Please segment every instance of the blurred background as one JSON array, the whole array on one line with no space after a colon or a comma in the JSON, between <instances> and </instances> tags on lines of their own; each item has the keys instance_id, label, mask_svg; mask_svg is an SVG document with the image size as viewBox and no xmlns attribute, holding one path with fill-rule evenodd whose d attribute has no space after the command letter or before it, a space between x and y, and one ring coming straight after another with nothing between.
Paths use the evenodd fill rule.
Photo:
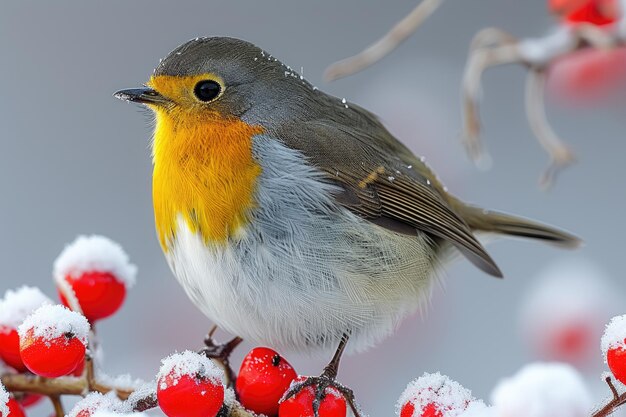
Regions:
<instances>
[{"instance_id":1,"label":"blurred background","mask_svg":"<svg viewBox=\"0 0 626 417\"><path fill-rule=\"evenodd\" d=\"M389 416L406 383L425 372L441 371L488 400L492 386L530 361L575 353L571 359L585 374L599 402L608 392L601 384L600 373L603 369L598 336L610 314L624 313L623 256L626 202L623 186L625 107L621 97L573 105L548 99L549 119L576 151L580 162L564 172L551 192L541 192L536 181L548 161L527 127L523 104L524 70L518 67L499 68L485 74L482 111L485 139L494 161L491 171L480 172L467 160L460 139L460 81L470 39L481 27L496 26L523 37L543 35L555 24L542 1L505 0L448 0L407 42L381 62L363 72L327 85L321 80L324 67L371 44L417 4L413 1L320 0L305 2L269 1L221 1L109 0L105 2L54 1L1 2L0 7L0 263L0 292L25 284L38 286L51 296L55 294L51 273L55 256L79 234L101 233L121 243L139 269L138 282L120 313L102 323L98 330L104 344L106 372L152 379L161 358L177 350L199 348L211 323L192 306L168 269L155 236L151 200L150 126L144 113L111 97L115 90L145 83L159 59L182 42L198 36L229 35L255 42L295 69L303 68L305 77L319 88L359 104L380 115L391 131L427 160L455 195L483 206L532 217L571 230L586 240L583 249L569 253L529 241L503 240L490 244L490 252L506 275L504 280L491 279L462 259L448 267L443 287L437 287L425 312L406 320L395 335L373 350L344 358L339 380L354 389L366 413ZM283 353L301 374L318 374L329 358ZM557 331L544 332L539 324L564 316L567 329L563 343ZM236 366L251 346L246 344L235 353ZM49 415L48 403L32 415Z\"/></svg>"}]
</instances>

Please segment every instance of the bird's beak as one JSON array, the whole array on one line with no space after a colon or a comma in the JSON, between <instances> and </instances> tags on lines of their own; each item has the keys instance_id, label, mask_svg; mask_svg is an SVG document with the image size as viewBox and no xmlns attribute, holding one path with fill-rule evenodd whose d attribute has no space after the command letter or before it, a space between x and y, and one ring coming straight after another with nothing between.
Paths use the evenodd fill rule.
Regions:
<instances>
[{"instance_id":1,"label":"bird's beak","mask_svg":"<svg viewBox=\"0 0 626 417\"><path fill-rule=\"evenodd\" d=\"M124 101L133 102L150 105L165 105L170 103L170 100L169 100L151 88L143 87L144 88L127 89L121 90L114 93L114 97Z\"/></svg>"}]
</instances>

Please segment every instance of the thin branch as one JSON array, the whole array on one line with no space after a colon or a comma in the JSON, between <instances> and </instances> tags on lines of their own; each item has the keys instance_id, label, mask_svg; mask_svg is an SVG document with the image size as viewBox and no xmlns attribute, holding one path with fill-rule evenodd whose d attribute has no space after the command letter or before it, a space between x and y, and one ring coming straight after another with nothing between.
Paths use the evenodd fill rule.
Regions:
<instances>
[{"instance_id":1,"label":"thin branch","mask_svg":"<svg viewBox=\"0 0 626 417\"><path fill-rule=\"evenodd\" d=\"M612 382L611 377L607 377L606 381L610 388L613 394L613 399L600 409L594 412L590 417L607 417L614 413L618 408L626 403L626 392L619 395Z\"/></svg>"},{"instance_id":2,"label":"thin branch","mask_svg":"<svg viewBox=\"0 0 626 417\"><path fill-rule=\"evenodd\" d=\"M327 68L324 74L325 81L331 81L359 72L377 62L394 50L412 34L416 31L419 27L443 2L443 0L422 0L412 11L392 28L387 34L358 54L334 63Z\"/></svg>"},{"instance_id":3,"label":"thin branch","mask_svg":"<svg viewBox=\"0 0 626 417\"><path fill-rule=\"evenodd\" d=\"M61 399L58 395L53 395L49 397L53 405L56 417L64 417L65 413L63 405Z\"/></svg>"},{"instance_id":4,"label":"thin branch","mask_svg":"<svg viewBox=\"0 0 626 417\"><path fill-rule=\"evenodd\" d=\"M545 70L539 69L531 69L528 74L526 88L526 112L529 124L539 143L551 157L551 162L541 178L540 183L544 188L550 187L553 183L559 171L574 162L575 158L574 154L568 146L559 138L550 125L545 114L544 95L546 76Z\"/></svg>"}]
</instances>

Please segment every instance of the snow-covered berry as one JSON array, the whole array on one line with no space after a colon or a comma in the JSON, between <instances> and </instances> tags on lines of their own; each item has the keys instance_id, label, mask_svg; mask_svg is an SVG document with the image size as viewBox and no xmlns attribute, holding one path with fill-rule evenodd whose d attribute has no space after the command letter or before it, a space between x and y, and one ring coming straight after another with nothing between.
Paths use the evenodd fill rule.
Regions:
<instances>
[{"instance_id":1,"label":"snow-covered berry","mask_svg":"<svg viewBox=\"0 0 626 417\"><path fill-rule=\"evenodd\" d=\"M94 414L99 411L117 411L121 406L121 402L114 393L111 393L106 395L96 392L92 392L77 403L69 413L67 417L93 417Z\"/></svg>"},{"instance_id":2,"label":"snow-covered berry","mask_svg":"<svg viewBox=\"0 0 626 417\"><path fill-rule=\"evenodd\" d=\"M626 383L626 315L621 315L613 318L607 326L601 340L601 348L605 360L616 379L623 383Z\"/></svg>"},{"instance_id":3,"label":"snow-covered berry","mask_svg":"<svg viewBox=\"0 0 626 417\"><path fill-rule=\"evenodd\" d=\"M264 347L257 347L250 351L244 359L240 368L236 382L236 391L241 404L248 410L271 417L278 415L279 402L285 392L290 386L292 382L298 376L293 367L274 350Z\"/></svg>"},{"instance_id":4,"label":"snow-covered berry","mask_svg":"<svg viewBox=\"0 0 626 417\"><path fill-rule=\"evenodd\" d=\"M46 305L39 308L22 323L18 329L20 340L20 355L25 365L31 372L44 377L58 377L70 374L84 361L90 326L85 317L60 305Z\"/></svg>"},{"instance_id":5,"label":"snow-covered berry","mask_svg":"<svg viewBox=\"0 0 626 417\"><path fill-rule=\"evenodd\" d=\"M168 417L215 417L218 413L224 402L225 391L223 383L223 371L212 361L205 356L191 351L186 351L171 356L163 360L157 379L157 397L160 408Z\"/></svg>"},{"instance_id":6,"label":"snow-covered berry","mask_svg":"<svg viewBox=\"0 0 626 417\"><path fill-rule=\"evenodd\" d=\"M8 290L0 302L0 359L19 372L23 372L27 370L21 358L19 350L19 336L17 330L18 326L34 311L43 305L52 304L52 301L37 288L33 287L24 286L15 290Z\"/></svg>"},{"instance_id":7,"label":"snow-covered berry","mask_svg":"<svg viewBox=\"0 0 626 417\"><path fill-rule=\"evenodd\" d=\"M65 248L54 263L54 276L61 300L65 306L71 306L71 301L66 299L65 291L67 286L71 289L83 313L91 322L111 316L121 307L126 296L127 289L134 285L137 268L129 262L129 258L120 245L105 237L104 236L81 236Z\"/></svg>"},{"instance_id":8,"label":"snow-covered berry","mask_svg":"<svg viewBox=\"0 0 626 417\"><path fill-rule=\"evenodd\" d=\"M462 413L474 399L469 391L458 383L439 373L430 374L426 372L423 376L409 383L407 387L400 397L396 405L398 414L402 417L455 417Z\"/></svg>"},{"instance_id":9,"label":"snow-covered berry","mask_svg":"<svg viewBox=\"0 0 626 417\"><path fill-rule=\"evenodd\" d=\"M313 402L315 398L316 385L311 385L304 388L290 398L281 402L279 406L279 417L314 417ZM346 401L342 394L333 387L328 387L325 391L325 396L320 403L318 411L319 417L345 417L347 413L347 406ZM293 381L293 384L306 380L306 377L300 376Z\"/></svg>"},{"instance_id":10,"label":"snow-covered berry","mask_svg":"<svg viewBox=\"0 0 626 417\"><path fill-rule=\"evenodd\" d=\"M537 358L544 361L555 361L571 363L581 367L594 363L597 352L597 344L605 324L612 315L617 306L610 280L594 263L581 259L567 258L548 266L536 276L532 285L522 304L520 320L524 341L529 344Z\"/></svg>"},{"instance_id":11,"label":"snow-covered berry","mask_svg":"<svg viewBox=\"0 0 626 417\"><path fill-rule=\"evenodd\" d=\"M514 376L503 380L498 384L492 393L492 402L496 416L519 417L554 417L556 409L560 415L571 417L584 417L588 416L592 406L591 396L580 374L570 365L559 363L534 363L524 367Z\"/></svg>"}]
</instances>

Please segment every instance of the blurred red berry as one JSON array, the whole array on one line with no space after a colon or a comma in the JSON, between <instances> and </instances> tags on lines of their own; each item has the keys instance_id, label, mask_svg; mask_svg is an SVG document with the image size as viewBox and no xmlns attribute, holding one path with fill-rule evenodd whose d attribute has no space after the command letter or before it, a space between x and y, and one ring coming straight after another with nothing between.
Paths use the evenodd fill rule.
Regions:
<instances>
[{"instance_id":1,"label":"blurred red berry","mask_svg":"<svg viewBox=\"0 0 626 417\"><path fill-rule=\"evenodd\" d=\"M18 401L23 408L28 408L37 404L44 398L44 396L36 394L25 393Z\"/></svg>"},{"instance_id":2,"label":"blurred red berry","mask_svg":"<svg viewBox=\"0 0 626 417\"><path fill-rule=\"evenodd\" d=\"M415 417L443 417L442 413L434 403L429 403L431 404L426 405L423 410L421 415ZM414 416L415 408L414 404L408 401L401 409L400 417L412 417Z\"/></svg>"},{"instance_id":3,"label":"blurred red berry","mask_svg":"<svg viewBox=\"0 0 626 417\"><path fill-rule=\"evenodd\" d=\"M8 416L4 416L1 411L0 413L0 417L26 417L24 410L20 404L13 398L9 398L7 405L9 412L8 411Z\"/></svg>"},{"instance_id":4,"label":"blurred red berry","mask_svg":"<svg viewBox=\"0 0 626 417\"><path fill-rule=\"evenodd\" d=\"M613 347L608 350L606 359L609 367L616 379L623 383L626 383L626 349L623 347ZM623 343L626 344L626 339Z\"/></svg>"},{"instance_id":5,"label":"blurred red berry","mask_svg":"<svg viewBox=\"0 0 626 417\"><path fill-rule=\"evenodd\" d=\"M247 409L259 414L263 414L269 417L277 416L279 407L279 401L293 380L297 378L297 374L291 365L275 351L269 348L257 347L248 353L242 363L236 382L236 390L241 404Z\"/></svg>"},{"instance_id":6,"label":"blurred red berry","mask_svg":"<svg viewBox=\"0 0 626 417\"><path fill-rule=\"evenodd\" d=\"M86 349L85 344L72 333L68 333L51 339L39 336L35 336L33 330L26 332L25 337L20 338L20 351L22 359L27 368L36 375L52 378L68 375L76 370L80 363L84 361Z\"/></svg>"},{"instance_id":7,"label":"blurred red berry","mask_svg":"<svg viewBox=\"0 0 626 417\"><path fill-rule=\"evenodd\" d=\"M0 359L5 362L5 363L19 372L24 372L27 370L20 356L19 337L17 329L10 328L2 326L0 329Z\"/></svg>"},{"instance_id":8,"label":"blurred red berry","mask_svg":"<svg viewBox=\"0 0 626 417\"><path fill-rule=\"evenodd\" d=\"M279 417L314 417L313 402L315 398L315 386L309 386L304 388L294 396L280 403L279 410ZM347 413L347 408L346 401L342 394L332 387L325 390L325 396L320 404L319 410L319 417L345 417ZM307 379L304 377L299 377L294 381L301 382Z\"/></svg>"},{"instance_id":9,"label":"blurred red berry","mask_svg":"<svg viewBox=\"0 0 626 417\"><path fill-rule=\"evenodd\" d=\"M118 280L112 273L93 271L84 273L77 277L69 276L65 278L66 282L71 286L77 298L83 313L87 318L91 322L105 318L112 315L119 310L126 296L126 287L125 282ZM60 298L63 304L69 307L69 304L61 291L59 291Z\"/></svg>"},{"instance_id":10,"label":"blurred red berry","mask_svg":"<svg viewBox=\"0 0 626 417\"><path fill-rule=\"evenodd\" d=\"M549 0L549 7L550 11L558 15L566 22L570 24L576 24L587 23L601 26L615 23L619 17L620 12L617 0Z\"/></svg>"},{"instance_id":11,"label":"blurred red berry","mask_svg":"<svg viewBox=\"0 0 626 417\"><path fill-rule=\"evenodd\" d=\"M626 47L612 50L585 49L566 56L556 61L550 68L548 89L558 100L567 102L591 103L603 100L616 95L626 84Z\"/></svg>"}]
</instances>

